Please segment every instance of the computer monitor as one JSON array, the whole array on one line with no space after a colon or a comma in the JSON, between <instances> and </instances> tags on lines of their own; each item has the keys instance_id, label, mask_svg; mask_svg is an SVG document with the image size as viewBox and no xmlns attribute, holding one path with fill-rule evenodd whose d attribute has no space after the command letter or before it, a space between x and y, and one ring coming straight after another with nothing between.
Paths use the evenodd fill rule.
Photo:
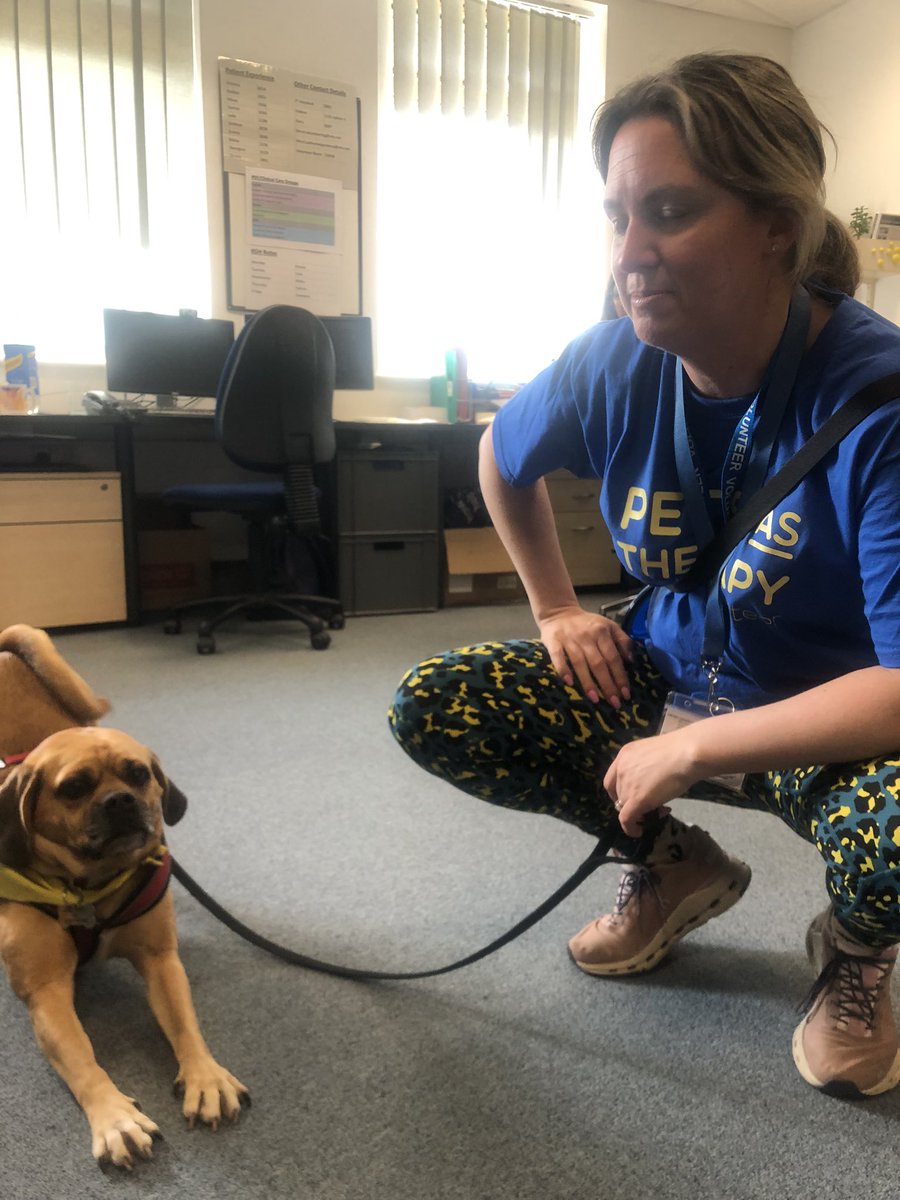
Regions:
<instances>
[{"instance_id":1,"label":"computer monitor","mask_svg":"<svg viewBox=\"0 0 900 1200\"><path fill-rule=\"evenodd\" d=\"M155 395L159 398L175 396L194 397L214 397L225 361L234 341L234 326L230 320L200 318L193 315L171 315L115 309L103 309L107 373L107 386L110 391Z\"/></svg>"},{"instance_id":2,"label":"computer monitor","mask_svg":"<svg viewBox=\"0 0 900 1200\"><path fill-rule=\"evenodd\" d=\"M374 388L373 345L372 341L371 318L362 316L332 316L320 318L330 336L334 350L336 371L335 389L370 390Z\"/></svg>"}]
</instances>

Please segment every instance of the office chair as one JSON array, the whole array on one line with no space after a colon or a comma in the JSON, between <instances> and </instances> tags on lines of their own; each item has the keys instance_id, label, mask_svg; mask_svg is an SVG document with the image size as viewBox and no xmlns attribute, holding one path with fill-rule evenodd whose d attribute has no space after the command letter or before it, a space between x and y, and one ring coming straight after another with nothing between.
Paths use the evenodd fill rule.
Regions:
<instances>
[{"instance_id":1,"label":"office chair","mask_svg":"<svg viewBox=\"0 0 900 1200\"><path fill-rule=\"evenodd\" d=\"M202 510L237 514L246 520L252 592L190 601L173 608L164 624L165 633L181 633L181 615L190 610L213 610L199 622L197 653L215 653L214 630L233 616L285 616L298 619L308 628L313 649L327 649L331 640L325 623L338 630L345 624L339 599L271 588L270 579L276 563L290 574L289 551L299 543L309 552L320 578L331 578L329 556L322 551L323 538L312 466L332 460L336 448L331 408L336 365L332 344L323 324L311 312L289 305L274 305L258 311L242 329L224 365L216 396L215 433L227 456L242 468L281 475L279 480L180 485L163 492L163 500L188 514Z\"/></svg>"}]
</instances>

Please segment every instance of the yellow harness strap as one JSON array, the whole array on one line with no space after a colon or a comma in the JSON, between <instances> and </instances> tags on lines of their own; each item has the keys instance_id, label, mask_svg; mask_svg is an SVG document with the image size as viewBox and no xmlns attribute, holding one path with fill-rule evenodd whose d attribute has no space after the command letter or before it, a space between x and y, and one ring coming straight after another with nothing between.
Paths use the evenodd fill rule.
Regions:
<instances>
[{"instance_id":1,"label":"yellow harness strap","mask_svg":"<svg viewBox=\"0 0 900 1200\"><path fill-rule=\"evenodd\" d=\"M137 866L124 870L100 887L84 890L71 887L61 878L44 876L32 871L20 872L0 863L0 900L6 900L62 907L92 905L114 892L129 880L141 866L148 864L159 866L164 861L158 852L149 855Z\"/></svg>"}]
</instances>

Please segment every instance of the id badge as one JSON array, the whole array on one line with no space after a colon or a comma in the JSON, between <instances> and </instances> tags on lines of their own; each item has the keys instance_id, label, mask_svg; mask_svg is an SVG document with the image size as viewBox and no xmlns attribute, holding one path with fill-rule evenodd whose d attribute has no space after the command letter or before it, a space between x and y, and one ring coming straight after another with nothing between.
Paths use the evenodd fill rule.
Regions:
<instances>
[{"instance_id":1,"label":"id badge","mask_svg":"<svg viewBox=\"0 0 900 1200\"><path fill-rule=\"evenodd\" d=\"M677 692L670 692L667 696L661 721L657 733L661 734L677 730L698 721L713 716L706 701ZM714 776L707 780L732 791L741 792L747 774L733 773Z\"/></svg>"}]
</instances>

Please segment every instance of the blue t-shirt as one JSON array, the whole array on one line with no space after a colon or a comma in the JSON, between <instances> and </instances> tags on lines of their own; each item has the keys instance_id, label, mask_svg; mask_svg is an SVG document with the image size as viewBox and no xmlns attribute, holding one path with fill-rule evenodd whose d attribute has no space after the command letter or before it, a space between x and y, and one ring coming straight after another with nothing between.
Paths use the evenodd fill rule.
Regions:
<instances>
[{"instance_id":1,"label":"blue t-shirt","mask_svg":"<svg viewBox=\"0 0 900 1200\"><path fill-rule=\"evenodd\" d=\"M726 614L726 642L719 692L743 708L786 697L848 672L876 664L900 668L900 402L892 400L858 425L730 554L719 577ZM620 561L631 576L659 586L648 614L646 642L651 658L674 688L705 696L707 681L700 664L707 592L675 593L664 585L689 569L701 543L684 505L674 451L676 356L640 342L627 318L594 326L570 344L561 357L511 399L494 418L493 437L498 468L509 485L526 486L556 468L603 480L600 505ZM835 311L802 360L769 464L769 475L782 466L837 408L866 384L900 369L900 328L850 298L828 293ZM710 488L718 488L721 463L749 399L707 400L688 394L685 401L698 461Z\"/></svg>"}]
</instances>

